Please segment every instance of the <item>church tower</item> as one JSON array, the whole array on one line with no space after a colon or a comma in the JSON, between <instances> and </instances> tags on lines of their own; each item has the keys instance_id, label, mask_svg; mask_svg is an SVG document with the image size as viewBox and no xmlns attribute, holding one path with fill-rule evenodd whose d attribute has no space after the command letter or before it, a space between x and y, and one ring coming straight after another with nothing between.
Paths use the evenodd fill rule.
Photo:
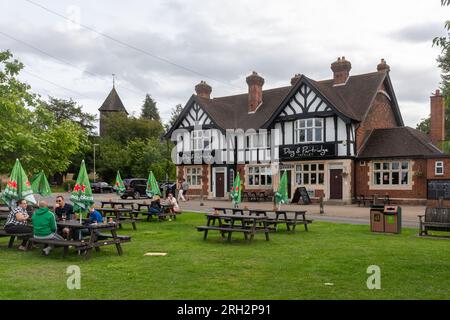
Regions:
<instances>
[{"instance_id":1,"label":"church tower","mask_svg":"<svg viewBox=\"0 0 450 320\"><path fill-rule=\"evenodd\" d=\"M98 110L100 111L100 116L99 131L102 138L106 133L105 120L108 115L116 112L120 112L124 113L128 116L128 113L123 104L115 88L114 81L113 77L113 87L109 94L105 100L102 105Z\"/></svg>"}]
</instances>

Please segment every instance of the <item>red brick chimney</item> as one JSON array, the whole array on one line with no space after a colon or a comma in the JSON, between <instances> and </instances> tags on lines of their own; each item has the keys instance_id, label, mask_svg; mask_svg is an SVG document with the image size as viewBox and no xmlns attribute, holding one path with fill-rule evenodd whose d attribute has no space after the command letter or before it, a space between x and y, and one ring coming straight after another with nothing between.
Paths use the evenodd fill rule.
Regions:
<instances>
[{"instance_id":1,"label":"red brick chimney","mask_svg":"<svg viewBox=\"0 0 450 320\"><path fill-rule=\"evenodd\" d=\"M212 91L212 87L208 85L205 81L202 80L200 83L195 86L195 89L197 96L208 99L210 99L210 95Z\"/></svg>"},{"instance_id":2,"label":"red brick chimney","mask_svg":"<svg viewBox=\"0 0 450 320\"><path fill-rule=\"evenodd\" d=\"M258 107L262 104L262 88L264 84L264 79L260 76L254 71L253 71L251 75L249 75L246 79L246 81L248 85L248 112L255 112Z\"/></svg>"},{"instance_id":3,"label":"red brick chimney","mask_svg":"<svg viewBox=\"0 0 450 320\"><path fill-rule=\"evenodd\" d=\"M384 71L382 70L390 71L390 66L386 63L385 59L381 59L381 61L377 66L377 71Z\"/></svg>"},{"instance_id":4,"label":"red brick chimney","mask_svg":"<svg viewBox=\"0 0 450 320\"><path fill-rule=\"evenodd\" d=\"M350 70L351 70L351 63L343 57L341 58L338 57L336 61L331 64L331 68L333 72L334 84L332 85L342 85L346 83L348 79Z\"/></svg>"},{"instance_id":5,"label":"red brick chimney","mask_svg":"<svg viewBox=\"0 0 450 320\"><path fill-rule=\"evenodd\" d=\"M445 140L445 102L444 96L442 96L439 89L437 89L434 95L430 97L430 131L429 136L431 140L434 145L440 148L440 144Z\"/></svg>"}]
</instances>

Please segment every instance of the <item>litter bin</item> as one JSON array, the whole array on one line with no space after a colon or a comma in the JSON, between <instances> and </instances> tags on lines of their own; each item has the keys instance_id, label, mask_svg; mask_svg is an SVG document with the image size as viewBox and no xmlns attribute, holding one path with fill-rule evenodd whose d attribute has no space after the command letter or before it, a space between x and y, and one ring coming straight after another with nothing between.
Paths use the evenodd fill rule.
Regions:
<instances>
[{"instance_id":1,"label":"litter bin","mask_svg":"<svg viewBox=\"0 0 450 320\"><path fill-rule=\"evenodd\" d=\"M401 207L397 206L385 206L384 211L384 232L389 233L401 233Z\"/></svg>"},{"instance_id":2,"label":"litter bin","mask_svg":"<svg viewBox=\"0 0 450 320\"><path fill-rule=\"evenodd\" d=\"M374 232L385 232L384 221L384 209L385 209L383 205L372 205L370 209L370 221L371 231Z\"/></svg>"}]
</instances>

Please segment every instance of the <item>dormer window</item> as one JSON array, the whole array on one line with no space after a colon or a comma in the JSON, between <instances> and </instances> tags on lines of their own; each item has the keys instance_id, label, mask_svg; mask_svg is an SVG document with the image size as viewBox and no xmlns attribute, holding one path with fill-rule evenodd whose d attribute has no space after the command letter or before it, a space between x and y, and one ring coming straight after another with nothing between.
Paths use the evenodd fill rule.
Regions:
<instances>
[{"instance_id":1,"label":"dormer window","mask_svg":"<svg viewBox=\"0 0 450 320\"><path fill-rule=\"evenodd\" d=\"M311 118L309 119L299 119L294 122L294 143L298 144L300 143L319 142L323 142L323 118Z\"/></svg>"}]
</instances>

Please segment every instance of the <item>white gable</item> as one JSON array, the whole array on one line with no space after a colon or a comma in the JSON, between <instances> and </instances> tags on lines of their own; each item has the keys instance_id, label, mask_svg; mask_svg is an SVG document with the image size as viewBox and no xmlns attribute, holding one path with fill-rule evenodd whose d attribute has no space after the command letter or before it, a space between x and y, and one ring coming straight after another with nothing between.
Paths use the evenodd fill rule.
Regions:
<instances>
[{"instance_id":1,"label":"white gable","mask_svg":"<svg viewBox=\"0 0 450 320\"><path fill-rule=\"evenodd\" d=\"M307 84L302 84L297 92L289 102L280 114L281 117L286 116L298 114L311 113L332 111L332 110Z\"/></svg>"},{"instance_id":2,"label":"white gable","mask_svg":"<svg viewBox=\"0 0 450 320\"><path fill-rule=\"evenodd\" d=\"M212 121L205 111L197 104L195 103L185 115L179 127L184 128L198 126L208 125L212 124Z\"/></svg>"}]
</instances>

